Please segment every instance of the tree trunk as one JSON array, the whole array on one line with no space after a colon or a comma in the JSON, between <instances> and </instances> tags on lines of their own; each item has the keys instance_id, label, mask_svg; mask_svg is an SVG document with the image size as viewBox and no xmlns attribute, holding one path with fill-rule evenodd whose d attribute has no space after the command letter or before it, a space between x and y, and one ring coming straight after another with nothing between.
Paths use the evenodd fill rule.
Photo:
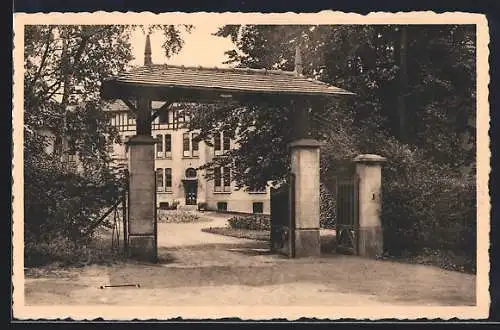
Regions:
<instances>
[{"instance_id":1,"label":"tree trunk","mask_svg":"<svg viewBox=\"0 0 500 330\"><path fill-rule=\"evenodd\" d=\"M399 72L399 85L398 106L399 128L399 137L402 142L407 142L408 136L406 121L406 115L407 109L405 96L406 98L408 80L407 71L407 26L401 26L400 29L399 52L399 59L398 57L400 71Z\"/></svg>"},{"instance_id":2,"label":"tree trunk","mask_svg":"<svg viewBox=\"0 0 500 330\"><path fill-rule=\"evenodd\" d=\"M73 59L73 64L71 61L69 49L68 45L68 41L71 37L68 31L65 31L62 33L63 43L61 58L61 80L63 83L63 91L60 106L62 110L63 118L62 130L61 134L63 139L63 146L62 161L65 162L68 156L68 144L67 133L68 129L67 118L67 111L72 88L73 86L73 73L77 66L89 40L89 35L82 30L81 40Z\"/></svg>"}]
</instances>

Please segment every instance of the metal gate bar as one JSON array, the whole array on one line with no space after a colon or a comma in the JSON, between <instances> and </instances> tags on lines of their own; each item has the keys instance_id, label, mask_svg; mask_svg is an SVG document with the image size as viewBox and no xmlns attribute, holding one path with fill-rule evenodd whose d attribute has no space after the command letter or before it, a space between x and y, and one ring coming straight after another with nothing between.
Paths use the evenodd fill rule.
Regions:
<instances>
[{"instance_id":1,"label":"metal gate bar","mask_svg":"<svg viewBox=\"0 0 500 330\"><path fill-rule=\"evenodd\" d=\"M337 216L336 232L337 240L337 252L358 255L358 232L359 228L358 219L358 185L359 181L357 177L347 179L343 178L338 180L336 186L337 206L336 210Z\"/></svg>"}]
</instances>

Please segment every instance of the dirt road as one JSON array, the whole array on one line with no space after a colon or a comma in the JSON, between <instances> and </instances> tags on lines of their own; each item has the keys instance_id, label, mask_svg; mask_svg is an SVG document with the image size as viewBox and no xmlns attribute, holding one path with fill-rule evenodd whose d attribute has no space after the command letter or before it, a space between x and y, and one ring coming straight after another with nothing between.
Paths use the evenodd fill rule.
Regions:
<instances>
[{"instance_id":1,"label":"dirt road","mask_svg":"<svg viewBox=\"0 0 500 330\"><path fill-rule=\"evenodd\" d=\"M94 265L81 268L60 269L40 268L27 270L25 282L25 301L27 305L92 305L96 304L137 306L142 305L199 306L204 305L340 305L344 306L399 305L475 305L475 276L444 270L434 267L363 259L358 257L333 254L314 259L289 259L268 253L266 242L222 236L203 232L200 228L225 225L226 218L206 214L214 221L186 224L160 223L158 229L160 263L155 265L132 262L121 263L110 266ZM101 285L136 284L140 284L140 288L130 287L99 289Z\"/></svg>"}]
</instances>

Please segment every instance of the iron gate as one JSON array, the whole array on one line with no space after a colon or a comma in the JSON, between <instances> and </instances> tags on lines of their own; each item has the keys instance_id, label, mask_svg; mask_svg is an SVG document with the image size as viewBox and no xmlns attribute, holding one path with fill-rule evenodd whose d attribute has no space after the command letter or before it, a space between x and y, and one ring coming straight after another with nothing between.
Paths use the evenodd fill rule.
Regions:
<instances>
[{"instance_id":1,"label":"iron gate","mask_svg":"<svg viewBox=\"0 0 500 330\"><path fill-rule=\"evenodd\" d=\"M295 206L294 202L295 200L294 192L295 180L295 174L289 173L287 182L278 188L271 188L271 198L270 202L271 206L271 231L270 236L271 251L283 254L293 258L295 255L294 243L295 227L295 218L294 214Z\"/></svg>"},{"instance_id":2,"label":"iron gate","mask_svg":"<svg viewBox=\"0 0 500 330\"><path fill-rule=\"evenodd\" d=\"M337 252L358 255L358 236L359 226L358 215L359 211L358 209L359 205L358 201L359 195L358 189L359 185L359 179L355 175L349 178L344 178L338 179L336 186L336 197L337 201L336 212L336 230Z\"/></svg>"}]
</instances>

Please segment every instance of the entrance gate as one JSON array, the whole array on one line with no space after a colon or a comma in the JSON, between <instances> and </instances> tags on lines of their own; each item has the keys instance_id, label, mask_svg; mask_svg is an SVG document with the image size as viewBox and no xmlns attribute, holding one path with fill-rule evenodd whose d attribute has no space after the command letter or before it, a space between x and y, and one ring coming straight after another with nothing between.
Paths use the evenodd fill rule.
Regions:
<instances>
[{"instance_id":1,"label":"entrance gate","mask_svg":"<svg viewBox=\"0 0 500 330\"><path fill-rule=\"evenodd\" d=\"M291 166L296 174L299 185L306 185L306 181L311 179L314 187L310 189L291 189L289 195L294 191L298 196L296 204L288 210L296 209L297 217L290 215L280 220L289 226L281 226L284 234L286 228L295 228L296 224L291 221L300 222L296 237L289 236L295 234L292 230L281 244L286 247L287 242L297 250L297 256L319 255L319 142L312 138L310 116L308 109L325 105L327 98L354 94L343 89L325 84L320 84L303 76L300 49L296 47L294 71L287 72L271 70L261 70L245 68L217 69L153 64L151 58L151 42L148 34L144 56L144 65L106 79L101 85L101 95L103 100L122 100L135 115L135 135L128 140L130 181L128 215L129 249L134 258L144 261L157 261L157 252L156 197L154 167L154 144L151 123L175 103L180 102L219 104L226 104L231 107L238 107L245 104L269 105L293 109L293 117L284 124L293 124L293 136L290 141ZM153 109L151 101L164 101L163 106ZM287 253L294 256L295 252L289 249Z\"/></svg>"},{"instance_id":2,"label":"entrance gate","mask_svg":"<svg viewBox=\"0 0 500 330\"><path fill-rule=\"evenodd\" d=\"M358 255L359 220L359 179L354 175L349 178L338 178L336 185L336 230L337 252L342 253Z\"/></svg>"},{"instance_id":3,"label":"entrance gate","mask_svg":"<svg viewBox=\"0 0 500 330\"><path fill-rule=\"evenodd\" d=\"M271 251L286 255L290 257L295 257L294 241L295 229L294 204L295 198L294 193L295 189L295 177L293 173L289 173L287 182L278 188L271 188L271 198L270 202L271 206Z\"/></svg>"}]
</instances>

